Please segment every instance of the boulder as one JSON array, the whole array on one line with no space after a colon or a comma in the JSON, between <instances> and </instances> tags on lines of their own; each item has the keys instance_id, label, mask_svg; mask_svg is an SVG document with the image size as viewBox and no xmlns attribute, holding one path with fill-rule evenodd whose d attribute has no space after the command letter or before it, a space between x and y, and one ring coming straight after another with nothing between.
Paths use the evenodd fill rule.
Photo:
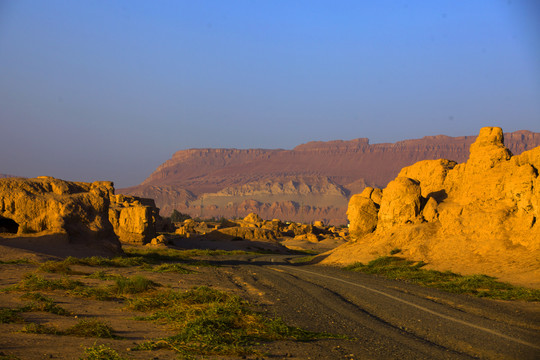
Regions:
<instances>
[{"instance_id":1,"label":"boulder","mask_svg":"<svg viewBox=\"0 0 540 360\"><path fill-rule=\"evenodd\" d=\"M368 197L371 193L369 190L367 195L365 190L362 194L353 195L350 200L347 212L349 223L349 233L355 237L360 237L375 230L377 225L379 208L375 202Z\"/></svg>"},{"instance_id":2,"label":"boulder","mask_svg":"<svg viewBox=\"0 0 540 360\"><path fill-rule=\"evenodd\" d=\"M366 187L359 195L365 198L370 199L377 205L380 206L382 198L382 190L378 188L368 187Z\"/></svg>"},{"instance_id":3,"label":"boulder","mask_svg":"<svg viewBox=\"0 0 540 360\"><path fill-rule=\"evenodd\" d=\"M381 228L387 228L398 225L418 222L422 201L420 184L418 181L404 177L398 177L390 182L384 190L378 215L378 222L377 226Z\"/></svg>"},{"instance_id":4,"label":"boulder","mask_svg":"<svg viewBox=\"0 0 540 360\"><path fill-rule=\"evenodd\" d=\"M426 160L418 162L410 166L404 168L399 172L398 177L406 177L414 180L420 183L421 189L421 194L424 198L435 197L437 201L442 201L446 195L442 190L444 182L449 171L453 169L458 164L454 161L443 159L436 160Z\"/></svg>"},{"instance_id":5,"label":"boulder","mask_svg":"<svg viewBox=\"0 0 540 360\"><path fill-rule=\"evenodd\" d=\"M158 225L161 220L159 214L159 210L155 205L153 200L120 194L110 196L111 204L109 211L109 220L113 226L115 232L122 243L137 244L146 244L156 237Z\"/></svg>"},{"instance_id":6,"label":"boulder","mask_svg":"<svg viewBox=\"0 0 540 360\"><path fill-rule=\"evenodd\" d=\"M50 177L39 177L33 179L11 178L0 179L0 226L6 231L11 233L10 237L35 236L57 234L65 237L69 243L87 244L94 247L102 247L115 252L121 252L121 247L113 228L108 219L108 213L110 205L110 197L114 192L113 184L109 182L99 182L89 183L64 181Z\"/></svg>"},{"instance_id":7,"label":"boulder","mask_svg":"<svg viewBox=\"0 0 540 360\"><path fill-rule=\"evenodd\" d=\"M435 198L431 197L427 200L426 204L423 209L422 214L424 219L428 222L432 222L438 219L438 212L437 208L438 204Z\"/></svg>"},{"instance_id":8,"label":"boulder","mask_svg":"<svg viewBox=\"0 0 540 360\"><path fill-rule=\"evenodd\" d=\"M168 241L167 237L164 235L160 235L154 238L147 244L145 245L156 246L163 246L167 245Z\"/></svg>"}]
</instances>

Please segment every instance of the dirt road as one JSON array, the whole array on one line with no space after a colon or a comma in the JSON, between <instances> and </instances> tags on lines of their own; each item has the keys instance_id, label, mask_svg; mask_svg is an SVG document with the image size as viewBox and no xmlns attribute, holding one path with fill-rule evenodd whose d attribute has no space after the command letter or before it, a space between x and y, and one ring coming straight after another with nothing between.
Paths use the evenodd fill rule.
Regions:
<instances>
[{"instance_id":1,"label":"dirt road","mask_svg":"<svg viewBox=\"0 0 540 360\"><path fill-rule=\"evenodd\" d=\"M457 359L474 358L503 359L540 359L540 319L539 304L487 300L452 294L331 267L307 265L293 265L287 261L291 256L268 255L264 256L223 261L220 267L214 268L216 278L223 284L230 282L246 297L269 313L282 317L287 323L314 331L323 331L347 336L352 339L320 340L312 343L268 344L267 351L278 356L318 359L362 359L366 358L401 359Z\"/></svg>"}]
</instances>

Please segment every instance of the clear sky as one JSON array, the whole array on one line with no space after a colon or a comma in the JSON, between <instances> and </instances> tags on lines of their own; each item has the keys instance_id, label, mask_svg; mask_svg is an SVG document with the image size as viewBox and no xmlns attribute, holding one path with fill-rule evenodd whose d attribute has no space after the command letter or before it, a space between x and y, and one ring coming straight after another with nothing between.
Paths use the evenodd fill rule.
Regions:
<instances>
[{"instance_id":1,"label":"clear sky","mask_svg":"<svg viewBox=\"0 0 540 360\"><path fill-rule=\"evenodd\" d=\"M118 188L138 184L177 150L202 147L269 148L289 148L313 140L369 138L372 144L439 134L454 136L477 134L481 126L501 126L506 132L524 129L540 132L540 0L407 1L361 0L346 1L240 0L191 1L29 0L0 0L0 173L30 177L46 175L69 180L113 180Z\"/></svg>"}]
</instances>

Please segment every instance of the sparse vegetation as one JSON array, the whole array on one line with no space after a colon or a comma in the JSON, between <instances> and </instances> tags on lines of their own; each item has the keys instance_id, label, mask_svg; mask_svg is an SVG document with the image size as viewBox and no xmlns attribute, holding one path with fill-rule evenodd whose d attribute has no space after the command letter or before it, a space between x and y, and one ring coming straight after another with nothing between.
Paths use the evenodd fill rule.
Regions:
<instances>
[{"instance_id":1,"label":"sparse vegetation","mask_svg":"<svg viewBox=\"0 0 540 360\"><path fill-rule=\"evenodd\" d=\"M120 277L121 277L121 275L113 274L106 273L105 271L98 271L91 274L87 275L88 278L103 280L115 280Z\"/></svg>"},{"instance_id":2,"label":"sparse vegetation","mask_svg":"<svg viewBox=\"0 0 540 360\"><path fill-rule=\"evenodd\" d=\"M94 319L81 319L78 323L70 327L61 333L64 335L70 335L82 337L88 337L107 338L118 339L119 337L113 333L116 332L106 323L100 320Z\"/></svg>"},{"instance_id":3,"label":"sparse vegetation","mask_svg":"<svg viewBox=\"0 0 540 360\"><path fill-rule=\"evenodd\" d=\"M45 279L44 277L34 274L26 274L23 279L18 284L6 289L9 290L21 290L28 291L51 290L72 290L85 285L79 281L72 280L66 277L58 280L54 279L53 280Z\"/></svg>"},{"instance_id":4,"label":"sparse vegetation","mask_svg":"<svg viewBox=\"0 0 540 360\"><path fill-rule=\"evenodd\" d=\"M297 258L293 258L290 262L294 264L308 263L314 260L314 258L318 255L312 255L308 256L300 257Z\"/></svg>"},{"instance_id":5,"label":"sparse vegetation","mask_svg":"<svg viewBox=\"0 0 540 360\"><path fill-rule=\"evenodd\" d=\"M50 273L55 273L69 275L75 275L86 274L84 273L75 271L70 268L69 264L65 261L47 261L39 266L38 271L40 271Z\"/></svg>"},{"instance_id":6,"label":"sparse vegetation","mask_svg":"<svg viewBox=\"0 0 540 360\"><path fill-rule=\"evenodd\" d=\"M115 278L115 291L117 295L130 294L136 294L148 291L155 288L160 285L156 283L139 275L128 278L124 277Z\"/></svg>"},{"instance_id":7,"label":"sparse vegetation","mask_svg":"<svg viewBox=\"0 0 540 360\"><path fill-rule=\"evenodd\" d=\"M36 323L32 323L25 324L21 331L21 332L26 333L39 334L60 335L61 335L60 331L55 327Z\"/></svg>"},{"instance_id":8,"label":"sparse vegetation","mask_svg":"<svg viewBox=\"0 0 540 360\"><path fill-rule=\"evenodd\" d=\"M1 308L0 309L0 323L2 324L15 323L20 323L24 322L24 320L20 314L21 313L21 309Z\"/></svg>"},{"instance_id":9,"label":"sparse vegetation","mask_svg":"<svg viewBox=\"0 0 540 360\"><path fill-rule=\"evenodd\" d=\"M473 295L479 297L484 297L505 300L513 300L540 301L540 290L530 289L513 285L498 281L493 277L485 275L472 275L464 276L448 271L444 272L422 269L426 264L423 262L416 262L405 259L401 257L391 256L386 256L374 260L365 265L361 263L356 263L346 267L349 270L372 274L380 275L392 279L403 280L424 286L437 288L454 293L464 293Z\"/></svg>"},{"instance_id":10,"label":"sparse vegetation","mask_svg":"<svg viewBox=\"0 0 540 360\"><path fill-rule=\"evenodd\" d=\"M171 324L178 329L178 333L170 337L147 342L138 347L139 350L150 350L160 348L168 348L183 354L216 355L241 355L255 352L251 347L260 341L266 341L282 339L289 339L305 341L321 338L332 338L337 336L327 334L315 333L288 326L279 319L269 319L251 310L248 303L233 295L207 287L201 286L185 292L168 291L150 294L146 296L130 299L129 308L153 313L140 319L146 320L163 321Z\"/></svg>"},{"instance_id":11,"label":"sparse vegetation","mask_svg":"<svg viewBox=\"0 0 540 360\"><path fill-rule=\"evenodd\" d=\"M32 262L28 259L24 258L20 259L6 260L0 260L0 265L5 264L27 264Z\"/></svg>"},{"instance_id":12,"label":"sparse vegetation","mask_svg":"<svg viewBox=\"0 0 540 360\"><path fill-rule=\"evenodd\" d=\"M118 339L119 337L114 334L114 330L107 324L102 321L94 319L81 319L78 323L64 330L60 330L56 326L52 326L34 323L27 323L20 332L28 333L41 334L62 335L66 335L82 337L90 337L105 338Z\"/></svg>"},{"instance_id":13,"label":"sparse vegetation","mask_svg":"<svg viewBox=\"0 0 540 360\"><path fill-rule=\"evenodd\" d=\"M193 271L186 268L177 263L166 263L157 266L151 269L154 272L164 273L165 272L173 272L181 274L186 274L193 273Z\"/></svg>"},{"instance_id":14,"label":"sparse vegetation","mask_svg":"<svg viewBox=\"0 0 540 360\"><path fill-rule=\"evenodd\" d=\"M123 360L127 359L119 355L117 351L104 344L99 345L95 345L91 347L83 349L86 356L80 360Z\"/></svg>"},{"instance_id":15,"label":"sparse vegetation","mask_svg":"<svg viewBox=\"0 0 540 360\"><path fill-rule=\"evenodd\" d=\"M42 311L52 313L57 315L66 316L72 315L73 314L55 303L53 299L46 297L39 293L27 293L21 296L22 300L23 299L31 300L31 303L22 308L25 311Z\"/></svg>"}]
</instances>

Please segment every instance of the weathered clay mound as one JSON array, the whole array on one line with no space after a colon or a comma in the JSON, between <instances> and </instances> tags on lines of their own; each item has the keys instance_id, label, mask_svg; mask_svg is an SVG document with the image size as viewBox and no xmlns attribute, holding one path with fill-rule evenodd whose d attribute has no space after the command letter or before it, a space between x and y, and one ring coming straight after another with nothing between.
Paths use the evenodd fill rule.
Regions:
<instances>
[{"instance_id":1,"label":"weathered clay mound","mask_svg":"<svg viewBox=\"0 0 540 360\"><path fill-rule=\"evenodd\" d=\"M470 156L467 162L460 164L447 160L426 160L402 169L397 178L389 183L383 191L379 203L372 198L373 189L351 198L348 212L351 234L356 235L358 241L338 247L323 262L346 264L358 261L365 262L379 256L388 255L392 249L400 249L403 256L415 260L427 262L431 268L458 272L466 274L483 273L514 283L540 287L540 182L539 178L540 160L540 146L514 157L503 144L503 134L501 128L482 128L476 142L470 146Z\"/></svg>"},{"instance_id":2,"label":"weathered clay mound","mask_svg":"<svg viewBox=\"0 0 540 360\"><path fill-rule=\"evenodd\" d=\"M109 196L115 192L111 182L98 182L90 183L70 182L47 177L40 177L35 179L10 178L0 179L0 233L2 233L2 244L29 246L45 247L64 246L68 244L83 244L88 246L89 251L93 248L105 249L111 252L121 252L120 244L111 224L108 219L108 215L110 203Z\"/></svg>"}]
</instances>

